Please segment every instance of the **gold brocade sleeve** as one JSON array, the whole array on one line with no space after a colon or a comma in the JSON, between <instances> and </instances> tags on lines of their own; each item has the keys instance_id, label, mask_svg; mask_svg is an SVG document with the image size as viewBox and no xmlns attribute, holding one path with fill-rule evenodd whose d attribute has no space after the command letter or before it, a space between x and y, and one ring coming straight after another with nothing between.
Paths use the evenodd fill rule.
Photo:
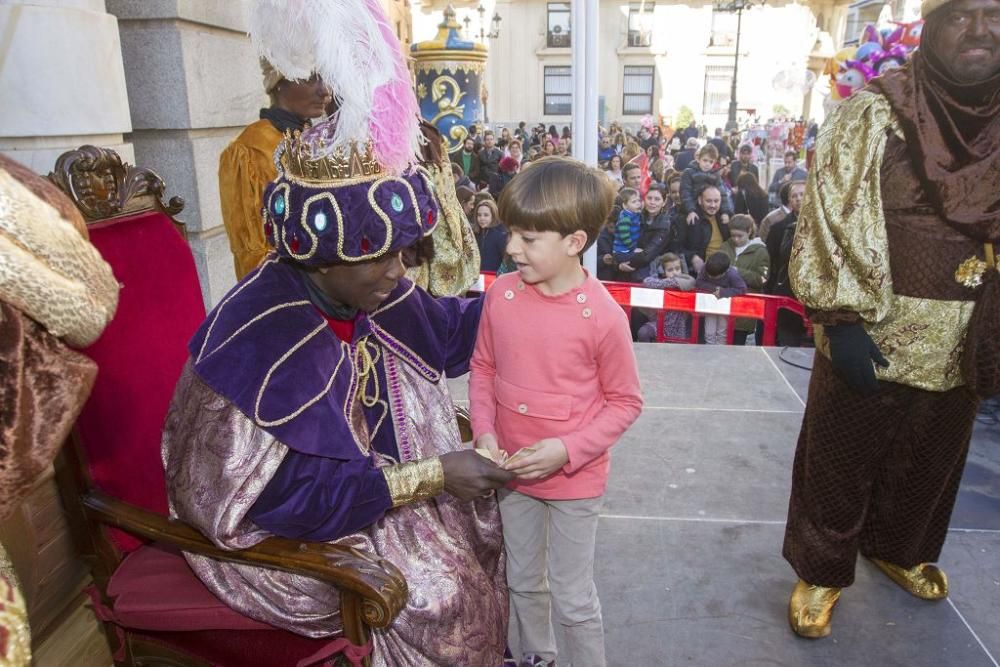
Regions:
<instances>
[{"instance_id":1,"label":"gold brocade sleeve","mask_svg":"<svg viewBox=\"0 0 1000 667\"><path fill-rule=\"evenodd\" d=\"M816 159L809 173L803 207L800 214L792 249L789 271L793 292L807 308L820 311L847 311L858 314L868 323L880 322L888 314L893 298L887 239L881 199L880 172L888 131L896 127L887 98L861 90L844 102L824 124L817 139Z\"/></svg>"},{"instance_id":2,"label":"gold brocade sleeve","mask_svg":"<svg viewBox=\"0 0 1000 667\"><path fill-rule=\"evenodd\" d=\"M444 491L444 474L442 465L438 457L432 457L410 462L393 465L382 468L389 490L393 505L395 507L432 497Z\"/></svg>"},{"instance_id":3,"label":"gold brocade sleeve","mask_svg":"<svg viewBox=\"0 0 1000 667\"><path fill-rule=\"evenodd\" d=\"M474 234L466 216L458 201L450 165L446 161L443 166L434 164L425 165L432 177L436 198L440 211L439 223L433 233L435 254L432 262L410 270L407 275L414 283L436 296L454 296L464 294L479 277L480 257Z\"/></svg>"}]
</instances>

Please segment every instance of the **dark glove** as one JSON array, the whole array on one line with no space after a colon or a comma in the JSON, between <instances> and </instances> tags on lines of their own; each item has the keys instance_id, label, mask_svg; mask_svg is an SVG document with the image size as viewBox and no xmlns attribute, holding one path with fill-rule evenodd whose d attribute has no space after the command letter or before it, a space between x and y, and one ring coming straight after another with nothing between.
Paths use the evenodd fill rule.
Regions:
<instances>
[{"instance_id":1,"label":"dark glove","mask_svg":"<svg viewBox=\"0 0 1000 667\"><path fill-rule=\"evenodd\" d=\"M859 392L870 394L878 390L873 363L888 369L889 363L860 323L828 326L823 329L830 343L831 362L837 375L851 387Z\"/></svg>"}]
</instances>

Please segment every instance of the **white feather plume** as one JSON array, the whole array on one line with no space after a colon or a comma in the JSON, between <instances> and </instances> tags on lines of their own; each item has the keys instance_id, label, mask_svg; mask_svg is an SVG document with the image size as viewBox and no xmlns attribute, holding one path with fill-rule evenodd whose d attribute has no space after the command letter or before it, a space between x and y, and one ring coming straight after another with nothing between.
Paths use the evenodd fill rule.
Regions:
<instances>
[{"instance_id":1,"label":"white feather plume","mask_svg":"<svg viewBox=\"0 0 1000 667\"><path fill-rule=\"evenodd\" d=\"M288 79L306 79L315 71L330 85L339 104L339 111L331 121L319 124L306 135L306 140L322 137L329 148L346 147L352 140L362 147L368 139L375 139L375 151L386 169L399 172L415 159L419 148L420 136L416 102L400 51L400 45L389 27L377 0L253 0L250 10L250 37L257 51ZM387 117L405 125L384 133L382 126ZM392 137L392 143L407 144L402 146L387 146L384 137Z\"/></svg>"}]
</instances>

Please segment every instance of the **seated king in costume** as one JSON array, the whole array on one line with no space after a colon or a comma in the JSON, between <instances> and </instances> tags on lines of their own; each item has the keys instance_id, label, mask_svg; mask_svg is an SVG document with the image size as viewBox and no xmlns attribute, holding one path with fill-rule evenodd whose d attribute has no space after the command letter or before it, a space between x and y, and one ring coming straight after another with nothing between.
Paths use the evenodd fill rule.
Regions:
<instances>
[{"instance_id":1,"label":"seated king in costume","mask_svg":"<svg viewBox=\"0 0 1000 667\"><path fill-rule=\"evenodd\" d=\"M341 110L330 120L284 138L274 156L279 175L264 191L261 223L274 252L222 299L193 337L164 429L162 448L172 514L198 528L222 549L243 549L272 536L343 543L397 565L408 583L409 600L390 627L373 632L373 665L500 665L506 641L508 607L502 539L494 491L513 476L462 444L445 378L467 372L480 312L479 300L431 296L404 277L406 268L428 260L439 215L430 175L416 163L421 140L415 99L397 41L377 1L327 3L354 20L332 24L325 16L281 26L303 34L280 35L284 51L261 36L283 10L272 3L254 3L250 33L260 52L287 76L304 80L316 73L334 89ZM341 633L338 593L330 584L274 570L240 565L187 554L192 569L218 597L244 615L312 638ZM329 39L348 47L304 56L305 47Z\"/></svg>"}]
</instances>

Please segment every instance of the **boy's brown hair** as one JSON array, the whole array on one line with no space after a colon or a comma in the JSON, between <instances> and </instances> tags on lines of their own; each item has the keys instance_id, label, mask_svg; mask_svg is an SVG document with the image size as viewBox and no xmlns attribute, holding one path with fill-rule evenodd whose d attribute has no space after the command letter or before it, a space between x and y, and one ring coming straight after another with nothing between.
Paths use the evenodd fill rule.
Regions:
<instances>
[{"instance_id":1,"label":"boy's brown hair","mask_svg":"<svg viewBox=\"0 0 1000 667\"><path fill-rule=\"evenodd\" d=\"M577 231L583 231L588 235L584 251L594 243L613 206L615 195L613 183L604 172L567 157L547 156L534 162L530 170L522 172L503 189L499 203L500 218L507 227L535 231L554 231L565 237Z\"/></svg>"},{"instance_id":2,"label":"boy's brown hair","mask_svg":"<svg viewBox=\"0 0 1000 667\"><path fill-rule=\"evenodd\" d=\"M641 195L639 191L635 189L627 187L622 187L618 192L616 203L620 204L623 208L627 203L633 196L641 199Z\"/></svg>"},{"instance_id":3,"label":"boy's brown hair","mask_svg":"<svg viewBox=\"0 0 1000 667\"><path fill-rule=\"evenodd\" d=\"M668 264L675 262L681 263L681 258L676 254L672 252L667 252L658 258L658 267L664 267Z\"/></svg>"},{"instance_id":4,"label":"boy's brown hair","mask_svg":"<svg viewBox=\"0 0 1000 667\"><path fill-rule=\"evenodd\" d=\"M709 157L716 161L719 159L719 153L717 148L713 144L709 143L704 146L698 151L697 155L697 159L701 159L703 157Z\"/></svg>"},{"instance_id":5,"label":"boy's brown hair","mask_svg":"<svg viewBox=\"0 0 1000 667\"><path fill-rule=\"evenodd\" d=\"M752 236L755 224L753 219L750 215L743 214L736 215L730 220L729 225L730 230L735 230L744 232Z\"/></svg>"}]
</instances>

